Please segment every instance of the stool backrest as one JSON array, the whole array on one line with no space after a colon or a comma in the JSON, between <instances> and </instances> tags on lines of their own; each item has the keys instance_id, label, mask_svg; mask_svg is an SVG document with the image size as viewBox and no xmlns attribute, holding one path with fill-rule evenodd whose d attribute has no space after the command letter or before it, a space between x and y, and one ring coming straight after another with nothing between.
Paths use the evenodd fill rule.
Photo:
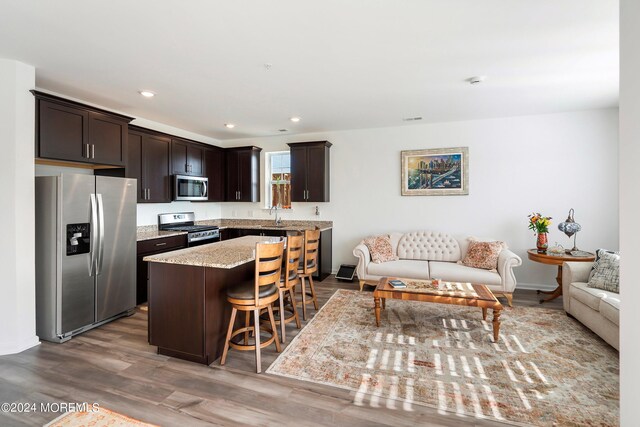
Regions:
<instances>
[{"instance_id":1,"label":"stool backrest","mask_svg":"<svg viewBox=\"0 0 640 427\"><path fill-rule=\"evenodd\" d=\"M318 252L320 236L320 230L317 229L313 230L305 230L304 234L305 240L304 244L303 269L305 275L309 275L317 271L318 267L317 264Z\"/></svg>"},{"instance_id":2,"label":"stool backrest","mask_svg":"<svg viewBox=\"0 0 640 427\"><path fill-rule=\"evenodd\" d=\"M298 269L300 260L302 256L304 243L304 236L300 234L301 235L289 235L287 238L287 246L284 261L285 269L284 273L285 277L284 284L284 288L289 288L299 283L300 279L298 275Z\"/></svg>"},{"instance_id":3,"label":"stool backrest","mask_svg":"<svg viewBox=\"0 0 640 427\"><path fill-rule=\"evenodd\" d=\"M260 288L272 285L278 286L280 280L284 247L284 239L276 243L256 243L255 268L255 301L258 305Z\"/></svg>"}]
</instances>

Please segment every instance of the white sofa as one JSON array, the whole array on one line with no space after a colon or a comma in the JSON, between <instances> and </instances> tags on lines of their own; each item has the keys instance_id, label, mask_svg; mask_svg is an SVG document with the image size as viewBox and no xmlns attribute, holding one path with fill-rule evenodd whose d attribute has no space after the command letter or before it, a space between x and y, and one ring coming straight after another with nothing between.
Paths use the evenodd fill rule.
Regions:
<instances>
[{"instance_id":1,"label":"white sofa","mask_svg":"<svg viewBox=\"0 0 640 427\"><path fill-rule=\"evenodd\" d=\"M620 299L619 294L586 286L593 263L579 262L564 262L562 271L563 301L565 312L582 323L619 351L619 321Z\"/></svg>"},{"instance_id":2,"label":"white sofa","mask_svg":"<svg viewBox=\"0 0 640 427\"><path fill-rule=\"evenodd\" d=\"M417 231L406 233L390 233L391 244L395 254L400 260L381 263L373 263L368 249L363 240L355 247L353 254L358 258L357 273L360 283L361 291L365 283L375 285L381 277L401 277L417 279L425 279L436 278L448 281L479 283L487 285L496 296L503 295L511 307L512 301L512 294L516 286L516 278L512 269L522 264L521 258L513 252L507 249L502 250L498 258L497 272L465 266L456 262L464 259L469 243L469 237L454 237L445 233L429 231Z\"/></svg>"}]
</instances>

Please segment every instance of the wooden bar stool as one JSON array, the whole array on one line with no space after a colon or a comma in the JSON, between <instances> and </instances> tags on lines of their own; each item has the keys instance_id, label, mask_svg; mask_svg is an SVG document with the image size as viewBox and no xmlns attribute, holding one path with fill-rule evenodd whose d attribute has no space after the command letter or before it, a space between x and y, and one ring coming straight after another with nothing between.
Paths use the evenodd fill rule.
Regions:
<instances>
[{"instance_id":1,"label":"wooden bar stool","mask_svg":"<svg viewBox=\"0 0 640 427\"><path fill-rule=\"evenodd\" d=\"M220 362L221 366L225 364L227 354L230 346L235 349L244 351L255 350L256 358L256 372L261 373L261 362L260 349L265 347L275 342L277 351L281 353L281 348L277 333L273 314L272 303L278 299L278 286L280 282L284 244L283 240L277 243L257 243L255 253L255 281L246 283L227 289L227 300L232 304L232 311L224 348ZM260 334L260 313L262 309L267 309L271 330L267 330L271 335L265 342L261 343ZM246 326L233 330L238 310L246 313L245 320ZM242 344L232 341L233 337L244 333L244 343ZM254 326L250 326L250 311L254 312ZM249 344L249 332L253 332L255 343Z\"/></svg>"},{"instance_id":2,"label":"wooden bar stool","mask_svg":"<svg viewBox=\"0 0 640 427\"><path fill-rule=\"evenodd\" d=\"M283 270L278 289L279 295L279 307L274 308L278 311L278 317L275 322L280 325L281 329L280 334L282 343L286 343L285 325L295 320L297 328L301 329L301 324L297 310L295 294L295 286L300 283L300 278L298 274L299 263L302 255L304 240L303 234L287 236L287 247L285 253ZM291 315L286 316L285 305L285 299L288 300L291 306Z\"/></svg>"},{"instance_id":3,"label":"wooden bar stool","mask_svg":"<svg viewBox=\"0 0 640 427\"><path fill-rule=\"evenodd\" d=\"M312 276L318 269L317 263L320 233L319 229L314 230L305 230L304 235L305 240L304 244L303 259L299 266L298 273L301 280L302 307L303 311L303 319L307 320L306 311L306 305L313 303L315 309L318 310L318 305ZM308 279L310 292L307 294L305 280ZM311 300L307 301L307 296L311 296Z\"/></svg>"}]
</instances>

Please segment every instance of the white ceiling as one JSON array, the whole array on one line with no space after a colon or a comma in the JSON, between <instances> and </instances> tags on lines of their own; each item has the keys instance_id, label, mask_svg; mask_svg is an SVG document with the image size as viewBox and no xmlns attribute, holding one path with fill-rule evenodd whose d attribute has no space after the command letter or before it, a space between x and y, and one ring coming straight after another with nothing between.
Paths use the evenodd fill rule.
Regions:
<instances>
[{"instance_id":1,"label":"white ceiling","mask_svg":"<svg viewBox=\"0 0 640 427\"><path fill-rule=\"evenodd\" d=\"M618 105L618 0L262 0L235 1L189 0L115 0L96 2L81 0L0 0L0 57L18 60L36 66L38 87L215 138L224 139L278 134L282 127L293 133L403 125L402 117L423 116L421 123L465 120L608 107ZM486 82L472 86L464 80L475 75L488 75ZM143 99L136 91L146 89L158 93L154 99ZM287 120L293 115L303 117L298 125ZM232 131L223 127L228 121L238 125Z\"/></svg>"}]
</instances>

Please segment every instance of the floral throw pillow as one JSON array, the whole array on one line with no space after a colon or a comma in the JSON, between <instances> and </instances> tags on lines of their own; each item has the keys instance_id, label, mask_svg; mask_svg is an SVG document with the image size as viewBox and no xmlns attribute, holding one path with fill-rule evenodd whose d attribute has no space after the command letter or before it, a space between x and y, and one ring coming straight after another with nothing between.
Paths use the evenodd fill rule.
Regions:
<instances>
[{"instance_id":1,"label":"floral throw pillow","mask_svg":"<svg viewBox=\"0 0 640 427\"><path fill-rule=\"evenodd\" d=\"M504 242L498 241L485 242L474 240L470 240L467 252L462 264L469 267L491 270L496 270L499 255L505 246Z\"/></svg>"},{"instance_id":2,"label":"floral throw pillow","mask_svg":"<svg viewBox=\"0 0 640 427\"><path fill-rule=\"evenodd\" d=\"M371 255L372 262L379 263L398 260L399 258L394 255L389 235L384 235L380 236L375 236L364 239L364 243L367 247Z\"/></svg>"},{"instance_id":3,"label":"floral throw pillow","mask_svg":"<svg viewBox=\"0 0 640 427\"><path fill-rule=\"evenodd\" d=\"M600 289L615 293L619 293L619 271L620 255L614 252L599 249L597 252L597 260L595 264L595 268L588 282L587 286L594 288Z\"/></svg>"}]
</instances>

